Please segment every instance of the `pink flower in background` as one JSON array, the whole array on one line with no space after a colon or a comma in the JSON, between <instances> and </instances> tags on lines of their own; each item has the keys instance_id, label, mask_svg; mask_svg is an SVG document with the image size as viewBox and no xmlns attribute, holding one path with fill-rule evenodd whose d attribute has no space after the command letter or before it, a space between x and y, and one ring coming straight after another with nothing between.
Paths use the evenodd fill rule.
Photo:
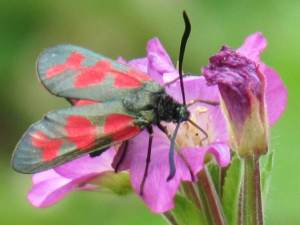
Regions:
<instances>
[{"instance_id":1,"label":"pink flower in background","mask_svg":"<svg viewBox=\"0 0 300 225\"><path fill-rule=\"evenodd\" d=\"M154 131L151 160L147 177L142 196L140 196L140 186L142 181L145 168L148 144L148 134L145 130L134 138L129 140L127 152L124 159L120 165L118 170L124 170L129 172L132 186L135 191L144 201L153 212L160 213L170 210L174 205L173 199L177 191L181 181L192 181L192 178L203 168L205 161L205 155L209 153L215 156L217 163L221 166L227 166L230 161L230 151L228 145L228 134L224 118L219 106L214 106L198 103L190 107L191 118L207 132L209 138L203 139L203 134L194 127L187 123L182 124L176 140L179 149L176 153L175 157L176 169L176 174L174 178L168 182L166 179L169 173L169 166L168 155L170 146L170 142L167 135L154 126ZM115 157L115 151L113 147L108 151L97 157L91 158L87 156L81 158L70 162L51 170L33 175L33 186L28 196L31 203L38 207L45 207L53 204L64 197L69 192L75 190L93 190L99 186L94 180L100 178L113 170L111 163L119 158L122 153L120 150ZM147 57L128 61L129 65L146 73L161 85L178 77L178 73L165 50L157 38L149 40L147 47ZM187 101L197 99L201 99L219 102L218 88L207 86L203 77L195 76L189 76L184 79ZM181 101L181 95L178 81L166 87L166 91L176 100ZM174 126L165 124L170 134L173 130ZM126 63L123 59L119 59L121 62Z\"/></svg>"},{"instance_id":2,"label":"pink flower in background","mask_svg":"<svg viewBox=\"0 0 300 225\"><path fill-rule=\"evenodd\" d=\"M218 53L209 59L210 63L207 67L204 67L202 71L209 85L218 85L222 100L224 103L224 109L231 132L232 142L234 147L241 156L251 155L254 149L259 154L266 152L268 147L268 123L273 124L280 116L285 108L287 100L287 91L283 83L277 73L272 69L264 64L259 57L260 54L266 46L266 40L261 33L254 33L246 39L245 43L238 49L234 50L224 46Z\"/></svg>"}]
</instances>

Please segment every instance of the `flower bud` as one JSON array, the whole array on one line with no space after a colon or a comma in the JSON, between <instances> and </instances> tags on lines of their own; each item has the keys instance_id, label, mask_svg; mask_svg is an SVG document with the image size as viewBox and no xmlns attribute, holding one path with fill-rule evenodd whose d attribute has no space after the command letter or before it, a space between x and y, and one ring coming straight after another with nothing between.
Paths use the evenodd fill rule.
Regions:
<instances>
[{"instance_id":1,"label":"flower bud","mask_svg":"<svg viewBox=\"0 0 300 225\"><path fill-rule=\"evenodd\" d=\"M231 143L234 150L236 150L241 157L246 157L255 154L259 155L267 153L268 145L268 123L266 117L265 94L265 77L260 71L259 65L250 59L227 47L223 47L218 53L209 59L210 63L207 67L203 68L203 73L209 85L218 85L221 96L222 106L224 112L230 129Z\"/></svg>"}]
</instances>

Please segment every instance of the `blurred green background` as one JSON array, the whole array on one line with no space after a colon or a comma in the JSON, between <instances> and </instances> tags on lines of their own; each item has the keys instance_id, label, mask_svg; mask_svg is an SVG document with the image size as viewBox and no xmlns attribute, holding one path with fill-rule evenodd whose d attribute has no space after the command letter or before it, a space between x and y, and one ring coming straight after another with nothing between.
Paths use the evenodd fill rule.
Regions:
<instances>
[{"instance_id":1,"label":"blurred green background","mask_svg":"<svg viewBox=\"0 0 300 225\"><path fill-rule=\"evenodd\" d=\"M300 165L300 153L298 145L299 138L300 90L299 62L300 58L300 0L279 1L275 0L254 1L240 0L202 0L188 1L170 0L92 1L55 1L0 0L0 99L1 103L0 118L0 225L18 224L27 225L54 225L67 224L76 225L83 224L87 225L100 224L110 225L115 224L164 224L163 219L150 213L136 196L118 197L112 195L91 193L73 193L58 204L48 209L35 209L26 201L26 194L30 187L30 176L22 175L13 172L9 165L11 153L20 136L31 123L37 120L48 110L66 105L63 100L50 95L36 80L35 61L38 55L44 48L61 43L71 43L83 46L114 58L120 55L128 59L145 55L145 45L148 39L154 36L158 36L172 56L173 60L177 60L178 47L183 28L181 14L182 9L187 10L191 18L193 29L191 38L187 49L185 71L199 73L201 67L207 63L207 58L218 50L225 43L237 48L246 36L256 31L262 31L269 40L269 46L262 58L279 71L289 90L289 102L287 111L279 122L272 129L271 146L276 152L275 165L266 213L267 225L282 224L300 225L300 181L299 177Z\"/></svg>"}]
</instances>

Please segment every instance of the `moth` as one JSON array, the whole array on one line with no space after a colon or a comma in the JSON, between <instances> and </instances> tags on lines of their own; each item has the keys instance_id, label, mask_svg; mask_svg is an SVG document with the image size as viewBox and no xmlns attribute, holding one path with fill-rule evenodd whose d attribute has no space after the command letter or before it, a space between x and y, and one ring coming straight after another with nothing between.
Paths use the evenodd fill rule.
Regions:
<instances>
[{"instance_id":1,"label":"moth","mask_svg":"<svg viewBox=\"0 0 300 225\"><path fill-rule=\"evenodd\" d=\"M156 83L146 74L86 49L72 45L61 45L47 49L40 56L37 61L37 71L39 80L51 94L66 98L73 106L47 113L42 119L29 127L17 145L12 158L12 165L15 170L22 173L35 173L55 167L88 153L93 157L99 155L109 147L123 142L122 146L126 148L129 140L146 128L149 133L149 143L148 153L151 152L152 136L152 125L156 125L162 129L160 121L177 123L176 128L172 137L169 156L170 170L168 181L175 175L174 150L175 138L181 122L190 121L196 126L189 118L189 113L185 101L182 74L182 64L185 46L191 29L188 18L184 11L185 30L181 43L179 58L179 71L184 103L177 102L165 92L164 87ZM149 164L147 160L144 176L146 178ZM150 153L146 159L150 159ZM141 186L141 191L143 186L144 180Z\"/></svg>"}]
</instances>

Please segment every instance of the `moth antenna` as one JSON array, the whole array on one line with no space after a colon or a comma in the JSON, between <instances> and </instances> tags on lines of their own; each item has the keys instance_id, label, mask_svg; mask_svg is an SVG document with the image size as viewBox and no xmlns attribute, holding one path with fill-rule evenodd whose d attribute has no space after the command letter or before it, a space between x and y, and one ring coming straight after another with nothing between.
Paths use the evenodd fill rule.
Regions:
<instances>
[{"instance_id":1,"label":"moth antenna","mask_svg":"<svg viewBox=\"0 0 300 225\"><path fill-rule=\"evenodd\" d=\"M175 146L175 140L180 126L181 122L178 122L175 129L171 139L171 141L169 153L169 174L167 178L167 181L169 181L175 176L176 170L175 162L174 158Z\"/></svg>"},{"instance_id":2,"label":"moth antenna","mask_svg":"<svg viewBox=\"0 0 300 225\"><path fill-rule=\"evenodd\" d=\"M190 21L188 17L186 12L184 10L183 13L183 17L185 25L185 29L181 40L179 56L179 73L180 83L182 95L183 100L183 104L186 105L185 93L184 89L183 78L183 70L182 72L183 61L185 50L186 44L188 40L191 30L191 26Z\"/></svg>"}]
</instances>

